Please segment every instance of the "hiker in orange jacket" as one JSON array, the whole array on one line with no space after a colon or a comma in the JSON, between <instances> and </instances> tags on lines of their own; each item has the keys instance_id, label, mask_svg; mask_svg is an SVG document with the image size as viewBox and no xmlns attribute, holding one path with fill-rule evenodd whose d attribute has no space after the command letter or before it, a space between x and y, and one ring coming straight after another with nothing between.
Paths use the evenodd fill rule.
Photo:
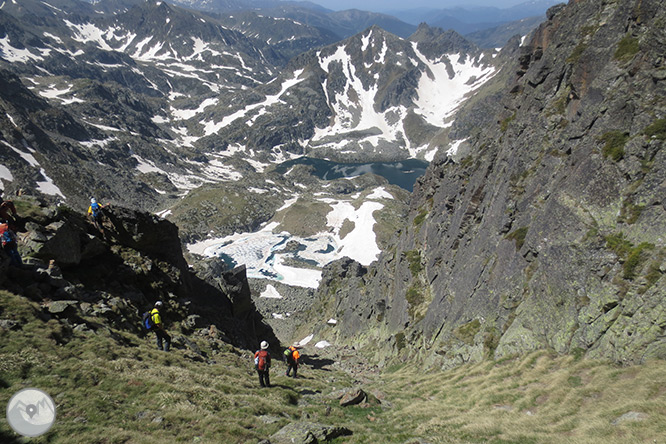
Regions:
<instances>
[{"instance_id":1,"label":"hiker in orange jacket","mask_svg":"<svg viewBox=\"0 0 666 444\"><path fill-rule=\"evenodd\" d=\"M285 350L285 354L287 365L286 376L289 377L292 370L293 370L293 377L296 378L297 376L297 372L300 356L300 352L298 352L299 344L294 344Z\"/></svg>"}]
</instances>

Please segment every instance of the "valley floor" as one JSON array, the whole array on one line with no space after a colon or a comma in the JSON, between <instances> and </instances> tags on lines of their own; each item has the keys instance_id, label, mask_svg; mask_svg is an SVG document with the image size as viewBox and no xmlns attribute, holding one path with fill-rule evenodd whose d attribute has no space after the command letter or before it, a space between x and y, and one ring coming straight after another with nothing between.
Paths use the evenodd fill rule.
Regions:
<instances>
[{"instance_id":1,"label":"valley floor","mask_svg":"<svg viewBox=\"0 0 666 444\"><path fill-rule=\"evenodd\" d=\"M349 349L303 347L305 359L297 380L284 376L285 364L275 361L271 373L273 388L261 389L253 368L251 352L228 345L212 350L201 333L179 338L176 326L171 326L175 347L169 354L155 350L152 336L143 337L102 325L95 331L81 332L70 330L57 320L41 320L39 305L22 297L0 291L1 318L19 323L3 323L0 329L0 403L6 405L12 394L25 387L37 387L49 393L57 405L57 422L47 434L29 441L39 443L137 443L160 442L234 443L285 442L278 432L288 426L304 432L313 423L351 431L330 441L337 443L605 443L666 443L666 363L657 360L639 366L621 367L607 363L538 351L528 356L466 365L447 371L432 369L424 372L407 364L378 371ZM339 397L351 388L361 388L369 395L365 404L341 408ZM0 422L0 442L7 443L28 442L17 437L4 420Z\"/></svg>"}]
</instances>

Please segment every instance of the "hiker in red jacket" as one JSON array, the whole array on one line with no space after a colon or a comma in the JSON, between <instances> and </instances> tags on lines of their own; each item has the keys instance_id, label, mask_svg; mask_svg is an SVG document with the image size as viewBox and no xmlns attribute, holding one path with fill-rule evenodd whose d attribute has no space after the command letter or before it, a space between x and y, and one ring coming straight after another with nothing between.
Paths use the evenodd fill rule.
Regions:
<instances>
[{"instance_id":1,"label":"hiker in red jacket","mask_svg":"<svg viewBox=\"0 0 666 444\"><path fill-rule=\"evenodd\" d=\"M4 200L2 196L3 192L4 191L0 190L0 220L6 221L12 230L16 230L17 223L19 219L18 213L14 204L11 200Z\"/></svg>"},{"instance_id":2,"label":"hiker in red jacket","mask_svg":"<svg viewBox=\"0 0 666 444\"><path fill-rule=\"evenodd\" d=\"M11 229L8 223L4 220L0 220L0 239L2 248L9 257L10 259L10 264L18 267L22 267L22 260L20 255L18 251L17 238L15 233Z\"/></svg>"},{"instance_id":3,"label":"hiker in red jacket","mask_svg":"<svg viewBox=\"0 0 666 444\"><path fill-rule=\"evenodd\" d=\"M260 345L260 350L256 351L254 357L255 368L257 371L259 377L260 387L271 387L270 382L269 371L271 363L271 358L270 354L268 350L269 345L266 341L262 341Z\"/></svg>"}]
</instances>

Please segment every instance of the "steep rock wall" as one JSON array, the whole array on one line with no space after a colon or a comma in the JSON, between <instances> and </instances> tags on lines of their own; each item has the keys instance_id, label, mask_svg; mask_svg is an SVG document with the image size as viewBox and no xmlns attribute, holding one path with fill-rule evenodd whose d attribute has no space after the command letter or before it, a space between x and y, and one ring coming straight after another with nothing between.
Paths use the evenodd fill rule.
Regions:
<instances>
[{"instance_id":1,"label":"steep rock wall","mask_svg":"<svg viewBox=\"0 0 666 444\"><path fill-rule=\"evenodd\" d=\"M415 189L408 224L397 237L396 246L368 270L345 261L329 265L319 292L320 312L339 321L335 328L320 328L318 335L363 348L378 361L416 359L428 365L449 366L486 357L501 357L538 348L550 348L560 353L579 353L633 363L655 357L666 358L666 309L664 283L666 247L666 156L663 147L666 136L666 70L664 54L666 16L660 2L635 0L601 1L581 0L551 8L547 20L524 45L498 100L490 103L483 119L475 115L476 131L469 131L469 155L452 163L439 156Z\"/></svg>"}]
</instances>

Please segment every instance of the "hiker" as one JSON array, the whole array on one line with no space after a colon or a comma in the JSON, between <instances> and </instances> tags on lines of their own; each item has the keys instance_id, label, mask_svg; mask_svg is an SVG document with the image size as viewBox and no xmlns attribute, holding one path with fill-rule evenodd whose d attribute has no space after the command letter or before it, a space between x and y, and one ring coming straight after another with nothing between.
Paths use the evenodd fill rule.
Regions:
<instances>
[{"instance_id":1,"label":"hiker","mask_svg":"<svg viewBox=\"0 0 666 444\"><path fill-rule=\"evenodd\" d=\"M93 224L100 232L104 233L104 230L102 226L102 209L109 205L102 205L98 203L94 197L91 198L91 203L89 207L87 212L89 217L91 217Z\"/></svg>"},{"instance_id":2,"label":"hiker","mask_svg":"<svg viewBox=\"0 0 666 444\"><path fill-rule=\"evenodd\" d=\"M286 359L287 365L286 376L289 377L292 370L293 370L293 377L297 379L297 372L300 355L298 349L300 346L297 342L295 344L287 348L284 353Z\"/></svg>"},{"instance_id":3,"label":"hiker","mask_svg":"<svg viewBox=\"0 0 666 444\"><path fill-rule=\"evenodd\" d=\"M151 328L155 331L158 350L162 350L168 352L170 348L171 338L166 332L164 328L161 316L159 310L163 304L161 301L156 301L153 310L151 311L150 316L152 322L153 328Z\"/></svg>"},{"instance_id":4,"label":"hiker","mask_svg":"<svg viewBox=\"0 0 666 444\"><path fill-rule=\"evenodd\" d=\"M0 220L6 221L14 230L19 218L18 213L14 204L11 200L4 200L2 196L3 192L0 189Z\"/></svg>"},{"instance_id":5,"label":"hiker","mask_svg":"<svg viewBox=\"0 0 666 444\"><path fill-rule=\"evenodd\" d=\"M10 259L10 264L18 267L22 267L22 260L20 255L18 251L17 238L15 233L11 229L7 221L5 220L0 220L0 237L2 245L3 250L6 252Z\"/></svg>"},{"instance_id":6,"label":"hiker","mask_svg":"<svg viewBox=\"0 0 666 444\"><path fill-rule=\"evenodd\" d=\"M254 356L255 368L257 371L259 377L260 387L271 387L270 382L269 372L271 363L271 358L270 354L268 350L269 345L266 341L262 341L260 345L260 350L256 351Z\"/></svg>"}]
</instances>

